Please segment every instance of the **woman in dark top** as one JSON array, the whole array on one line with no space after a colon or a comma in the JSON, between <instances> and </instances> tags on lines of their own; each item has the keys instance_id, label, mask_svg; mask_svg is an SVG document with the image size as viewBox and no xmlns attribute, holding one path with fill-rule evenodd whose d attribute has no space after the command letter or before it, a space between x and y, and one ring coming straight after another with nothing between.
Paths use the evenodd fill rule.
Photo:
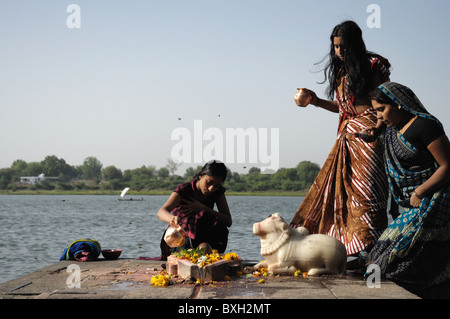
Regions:
<instances>
[{"instance_id":1,"label":"woman in dark top","mask_svg":"<svg viewBox=\"0 0 450 319\"><path fill-rule=\"evenodd\" d=\"M372 105L377 113L377 117L386 124L384 135L384 162L390 190L394 199L405 210L389 225L367 257L368 264L376 264L387 278L403 286L407 289L423 297L450 297L450 143L441 123L425 109L413 92L408 88L398 83L386 82L370 93ZM373 136L379 135L379 129L372 128L366 131Z\"/></svg>"},{"instance_id":2,"label":"woman in dark top","mask_svg":"<svg viewBox=\"0 0 450 319\"><path fill-rule=\"evenodd\" d=\"M167 201L158 211L157 216L163 221L167 222L171 226L181 226L187 234L188 240L183 248L194 248L203 243L208 243L212 249L217 249L219 253L223 253L226 249L228 238L228 228L232 223L232 219L225 195L226 190L222 185L226 178L227 174L227 168L223 163L212 161L207 163L192 181L178 185ZM161 243L161 259L164 260L170 255L171 249L162 238ZM217 207L217 211L213 209L215 204Z\"/></svg>"}]
</instances>

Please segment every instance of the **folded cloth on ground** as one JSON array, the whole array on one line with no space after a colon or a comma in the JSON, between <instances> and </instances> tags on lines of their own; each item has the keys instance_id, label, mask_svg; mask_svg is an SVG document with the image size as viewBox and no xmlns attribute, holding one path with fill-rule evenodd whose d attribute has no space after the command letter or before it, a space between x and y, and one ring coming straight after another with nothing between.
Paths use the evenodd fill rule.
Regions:
<instances>
[{"instance_id":1,"label":"folded cloth on ground","mask_svg":"<svg viewBox=\"0 0 450 319\"><path fill-rule=\"evenodd\" d=\"M72 260L85 261L96 260L100 254L101 250L101 246L99 242L93 239L85 238L87 239L79 239L73 242L65 249L63 254L59 260Z\"/></svg>"}]
</instances>

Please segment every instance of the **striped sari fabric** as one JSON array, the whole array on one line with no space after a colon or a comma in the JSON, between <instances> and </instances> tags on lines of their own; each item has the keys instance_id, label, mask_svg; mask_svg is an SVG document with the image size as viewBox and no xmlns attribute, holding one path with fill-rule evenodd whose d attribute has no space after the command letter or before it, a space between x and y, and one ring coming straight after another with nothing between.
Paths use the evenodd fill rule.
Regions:
<instances>
[{"instance_id":1,"label":"striped sari fabric","mask_svg":"<svg viewBox=\"0 0 450 319\"><path fill-rule=\"evenodd\" d=\"M382 158L382 150L377 147L377 142L367 143L357 136L346 134L359 132L365 128L375 126L377 121L375 111L371 108L358 115L353 104L353 99L348 92L347 85L348 81L345 75L337 91L337 99L339 103L339 123L336 141L322 168L291 222L292 227L304 226L312 233L328 234L340 240L346 247L348 256L354 255L374 244L387 225L387 216L386 212L388 197L388 186Z\"/></svg>"}]
</instances>

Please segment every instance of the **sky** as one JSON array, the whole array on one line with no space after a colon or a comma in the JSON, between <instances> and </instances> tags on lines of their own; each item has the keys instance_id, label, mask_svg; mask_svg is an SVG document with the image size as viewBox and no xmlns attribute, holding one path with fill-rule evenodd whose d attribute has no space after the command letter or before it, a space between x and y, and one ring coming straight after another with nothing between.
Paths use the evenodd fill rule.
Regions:
<instances>
[{"instance_id":1,"label":"sky","mask_svg":"<svg viewBox=\"0 0 450 319\"><path fill-rule=\"evenodd\" d=\"M175 150L186 160L176 173L182 174L185 168L202 164L211 156L223 155L223 160L231 170L243 173L251 167L266 167L268 162L279 167L294 167L303 160L323 164L335 140L338 115L312 106L298 108L293 99L297 87L306 87L315 91L319 97L325 98L326 84L322 84L324 63L317 65L329 52L329 37L334 26L346 20L353 20L361 27L367 48L389 59L392 65L391 80L409 86L430 112L441 120L446 131L450 131L450 107L447 96L450 86L448 58L450 54L449 20L450 2L446 0L412 1L343 0L339 1L263 0L69 0L24 1L15 0L0 2L0 108L2 121L0 127L0 168L9 167L17 158L29 162L39 162L49 155L54 155L75 166L81 165L86 157L95 156L105 167L113 165L123 170L152 165L158 168L165 166ZM243 148L245 159L238 159L239 148L228 147L227 131L239 129L256 132L256 139ZM370 4L377 5L378 11L367 10ZM256 153L256 161L249 158Z\"/></svg>"}]
</instances>

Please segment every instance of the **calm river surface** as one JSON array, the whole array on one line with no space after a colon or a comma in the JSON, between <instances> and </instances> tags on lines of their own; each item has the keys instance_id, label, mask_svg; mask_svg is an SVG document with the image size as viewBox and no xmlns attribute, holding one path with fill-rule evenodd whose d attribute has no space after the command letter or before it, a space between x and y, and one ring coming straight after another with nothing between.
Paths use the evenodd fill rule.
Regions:
<instances>
[{"instance_id":1,"label":"calm river surface","mask_svg":"<svg viewBox=\"0 0 450 319\"><path fill-rule=\"evenodd\" d=\"M148 257L160 256L160 239L167 225L156 217L157 211L168 198L168 196L143 196L144 201L118 201L118 196L82 195L0 195L0 282L4 282L58 262L65 248L76 239L91 238L99 241L103 249L123 249L121 257L127 258ZM289 223L304 197L266 196L227 196L228 201L234 224L230 229L227 251L237 252L243 259L261 261L259 238L251 232L253 224L262 220L276 211Z\"/></svg>"}]
</instances>

